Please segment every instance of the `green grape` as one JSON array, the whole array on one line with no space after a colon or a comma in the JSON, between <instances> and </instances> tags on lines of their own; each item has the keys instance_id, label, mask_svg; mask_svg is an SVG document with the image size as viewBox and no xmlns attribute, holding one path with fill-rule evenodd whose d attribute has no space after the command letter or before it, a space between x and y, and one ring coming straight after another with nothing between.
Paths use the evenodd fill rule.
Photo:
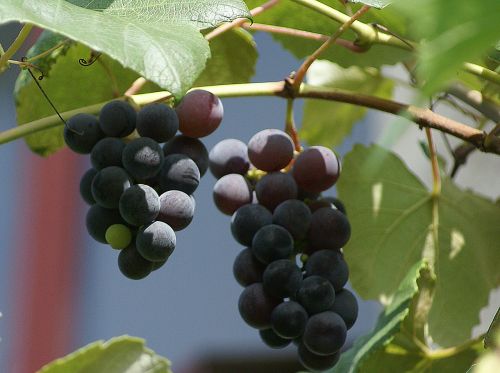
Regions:
<instances>
[{"instance_id":1,"label":"green grape","mask_svg":"<svg viewBox=\"0 0 500 373\"><path fill-rule=\"evenodd\" d=\"M120 250L128 246L132 240L132 234L129 228L122 224L114 224L109 227L106 231L105 236L107 243L110 244L112 248Z\"/></svg>"}]
</instances>

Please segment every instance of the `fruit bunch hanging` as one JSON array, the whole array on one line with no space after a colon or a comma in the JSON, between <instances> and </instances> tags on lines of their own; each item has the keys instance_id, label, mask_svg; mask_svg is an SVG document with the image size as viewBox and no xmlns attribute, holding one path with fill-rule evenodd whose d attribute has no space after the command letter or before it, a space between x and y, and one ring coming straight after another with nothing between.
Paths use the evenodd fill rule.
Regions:
<instances>
[{"instance_id":1,"label":"fruit bunch hanging","mask_svg":"<svg viewBox=\"0 0 500 373\"><path fill-rule=\"evenodd\" d=\"M78 153L89 154L92 166L83 176L80 183L80 195L90 206L86 218L87 231L96 241L109 244L112 248L120 250L118 256L118 268L128 278L141 279L165 264L177 245L175 232L187 227L193 219L195 204L193 195L208 167L208 152L199 138L212 133L219 125L223 116L223 107L218 97L207 91L196 90L187 94L175 109L163 103L149 104L137 112L132 105L125 101L118 100L107 103L97 116L81 113L69 119L64 131L64 139L69 148Z\"/></svg>"},{"instance_id":2,"label":"fruit bunch hanging","mask_svg":"<svg viewBox=\"0 0 500 373\"><path fill-rule=\"evenodd\" d=\"M350 226L344 205L335 197L323 197L319 194L333 186L340 175L341 167L339 159L330 149L316 145L300 152L294 152L294 143L288 135L280 130L267 129L254 135L247 145L237 139L227 139L218 143L209 153L209 169L218 180L213 189L214 203L223 214L231 215L231 232L236 241L245 247L234 260L233 272L238 283L244 287L238 302L240 315L248 325L257 329L263 342L273 348L283 348L293 342L298 346L298 357L303 366L313 371L320 371L333 367L338 360L347 335L357 318L358 306L355 296L345 288L349 273L347 264L343 257L342 248L350 238Z\"/></svg>"}]
</instances>

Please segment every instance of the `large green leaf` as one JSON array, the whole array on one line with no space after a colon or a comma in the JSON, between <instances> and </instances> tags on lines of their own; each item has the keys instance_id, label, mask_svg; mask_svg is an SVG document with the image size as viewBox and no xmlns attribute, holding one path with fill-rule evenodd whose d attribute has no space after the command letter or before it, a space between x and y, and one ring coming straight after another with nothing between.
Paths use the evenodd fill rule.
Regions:
<instances>
[{"instance_id":1,"label":"large green leaf","mask_svg":"<svg viewBox=\"0 0 500 373\"><path fill-rule=\"evenodd\" d=\"M290 1L283 1L254 18L255 22L270 24L309 31L326 35L331 35L340 27L339 23L319 13ZM356 53L334 44L320 57L337 63L343 67L356 66L368 66L377 67L387 64L394 64L409 57L409 52L392 47L376 45L364 53ZM404 35L406 31L406 21L401 15L396 13L389 7L382 10L372 10L361 19L367 23L380 23L398 34ZM273 37L297 58L303 58L311 54L320 46L322 42L274 33ZM322 2L333 8L344 11L342 4L337 0L326 0ZM246 0L248 7L252 8L261 4L261 0ZM355 33L349 30L341 37L350 40L355 40ZM353 5L354 10L360 5Z\"/></svg>"},{"instance_id":2,"label":"large green leaf","mask_svg":"<svg viewBox=\"0 0 500 373\"><path fill-rule=\"evenodd\" d=\"M353 105L322 100L307 100L305 104L300 134L301 138L311 144L318 144L333 147L341 144L350 133L355 124L366 115L367 109ZM307 80L309 84L316 86L347 89L360 93L368 94L390 99L395 84L389 79L384 79L376 68L362 68L355 66L347 68L342 68L336 64L325 60L318 60L308 69Z\"/></svg>"},{"instance_id":3,"label":"large green leaf","mask_svg":"<svg viewBox=\"0 0 500 373\"><path fill-rule=\"evenodd\" d=\"M240 83L245 83L250 81L254 74L258 56L256 45L251 34L242 29L234 29L224 33L216 38L210 41L211 57L208 61L205 68L194 84L194 86Z\"/></svg>"},{"instance_id":4,"label":"large green leaf","mask_svg":"<svg viewBox=\"0 0 500 373\"><path fill-rule=\"evenodd\" d=\"M422 0L420 1L399 1L394 4L394 8L407 18L414 37L425 40L419 49L419 65L418 72L424 83L423 89L425 93L431 93L442 87L448 80L452 79L465 61L474 60L487 52L489 48L500 39L500 29L498 25L498 16L500 12L500 2L496 0L471 1L467 0L455 0L451 3L447 0Z\"/></svg>"},{"instance_id":5,"label":"large green leaf","mask_svg":"<svg viewBox=\"0 0 500 373\"><path fill-rule=\"evenodd\" d=\"M460 189L447 179L442 179L442 190L440 196L434 197L415 176L411 173L397 156L378 146L365 147L358 144L346 157L343 163L343 173L338 184L338 190L341 197L349 207L353 234L345 250L346 257L351 267L351 281L356 291L364 298L376 299L393 293L409 269L424 256L432 261L437 277L434 300L429 316L429 328L432 336L437 343L448 346L460 343L469 338L472 327L479 322L479 310L488 303L489 292L500 284L500 263L498 233L498 223L500 219L500 208L487 199ZM474 294L465 300L463 294Z\"/></svg>"},{"instance_id":6,"label":"large green leaf","mask_svg":"<svg viewBox=\"0 0 500 373\"><path fill-rule=\"evenodd\" d=\"M208 43L198 31L198 23L194 20L190 23L175 20L178 18L182 20L197 14L198 0L188 0L184 3L190 6L178 8L180 13L172 13L172 20L159 23L152 22L152 12L138 11L131 14L123 7L123 13L112 13L94 11L80 7L63 0L28 0L20 2L16 0L3 0L0 4L0 23L11 21L28 22L61 34L80 42L97 51L104 52L124 66L132 69L141 75L179 96L190 87L203 68L209 55ZM205 3L219 6L226 4L220 0L213 0ZM248 15L247 11L232 14L233 18ZM206 19L216 19L216 13L206 13Z\"/></svg>"},{"instance_id":7,"label":"large green leaf","mask_svg":"<svg viewBox=\"0 0 500 373\"><path fill-rule=\"evenodd\" d=\"M213 27L223 22L227 22L239 17L245 17L249 16L248 11L243 0L157 0L153 1L143 0L67 0L68 2L84 8L101 11L107 14L123 17L131 17L135 18L139 17L142 21L155 24L161 24L167 22L184 23L193 24L199 28Z\"/></svg>"},{"instance_id":8,"label":"large green leaf","mask_svg":"<svg viewBox=\"0 0 500 373\"><path fill-rule=\"evenodd\" d=\"M144 340L138 338L126 336L121 336L106 341L98 341L90 344L62 358L56 360L43 367L38 373L134 373L171 373L170 366L170 362L166 359L156 354L145 346Z\"/></svg>"},{"instance_id":9,"label":"large green leaf","mask_svg":"<svg viewBox=\"0 0 500 373\"><path fill-rule=\"evenodd\" d=\"M37 63L47 75L40 83L59 111L65 111L110 100L114 97L114 93L122 94L138 76L134 71L124 68L117 62L106 55L101 55L98 61L90 66L83 67L77 62L81 58L88 58L90 54L90 49L82 44L73 42L66 45L62 48L56 50L44 58L36 61ZM18 123L25 123L54 114L54 111L42 94L27 71L22 71L17 80L14 93L16 102L17 118ZM29 135L25 139L29 147L36 153L46 156L64 146L62 134L63 128L61 126ZM36 55L42 51L47 50L65 37L45 31L32 49L28 52L28 56ZM157 90L159 88L153 84L148 84L143 88L145 92Z\"/></svg>"}]
</instances>

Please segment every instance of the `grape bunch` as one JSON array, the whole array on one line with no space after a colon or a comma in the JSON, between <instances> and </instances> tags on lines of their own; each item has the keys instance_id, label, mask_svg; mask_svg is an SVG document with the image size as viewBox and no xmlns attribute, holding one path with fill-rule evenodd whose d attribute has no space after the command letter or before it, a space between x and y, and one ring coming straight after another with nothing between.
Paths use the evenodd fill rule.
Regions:
<instances>
[{"instance_id":1,"label":"grape bunch","mask_svg":"<svg viewBox=\"0 0 500 373\"><path fill-rule=\"evenodd\" d=\"M175 109L165 104L155 103L146 106L137 112L128 102L117 100L107 103L101 110L98 117L81 113L70 118L64 131L64 139L69 148L78 153L89 154L92 167L84 173L80 183L80 193L84 201L90 205L86 218L87 231L96 241L107 244L120 251L118 255L118 268L129 279L142 279L165 264L177 245L175 232L187 227L193 219L195 207L193 195L208 167L208 153L203 143L198 139L212 133L220 124L223 114L223 107L218 97L207 91L195 90L187 94Z\"/></svg>"},{"instance_id":2,"label":"grape bunch","mask_svg":"<svg viewBox=\"0 0 500 373\"><path fill-rule=\"evenodd\" d=\"M268 128L254 135L247 145L237 139L226 139L216 144L209 154L209 169L218 180L213 189L214 202L221 212L231 216L231 231L236 241L245 247L234 260L233 273L238 283L245 288L241 294L238 304L240 315L247 324L257 329L264 343L273 348L284 348L292 342L298 346L298 357L303 366L313 371L327 370L337 363L347 332L357 319L358 307L355 296L344 287L347 283L349 271L341 249L350 239L350 226L343 203L335 197L322 197L320 193L334 185L340 175L341 167L339 160L330 149L320 146L310 147L297 154L291 139L285 132Z\"/></svg>"}]
</instances>

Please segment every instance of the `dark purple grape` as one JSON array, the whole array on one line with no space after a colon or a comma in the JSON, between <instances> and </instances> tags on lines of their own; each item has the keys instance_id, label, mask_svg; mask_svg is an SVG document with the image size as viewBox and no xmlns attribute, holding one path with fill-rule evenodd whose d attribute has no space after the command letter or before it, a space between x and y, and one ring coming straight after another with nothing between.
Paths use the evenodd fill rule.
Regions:
<instances>
[{"instance_id":1,"label":"dark purple grape","mask_svg":"<svg viewBox=\"0 0 500 373\"><path fill-rule=\"evenodd\" d=\"M252 164L258 169L269 172L274 171L278 171L288 165L293 158L294 150L294 145L292 140L285 132L275 129L266 129L255 134L250 140L248 144L248 156Z\"/></svg>"},{"instance_id":2,"label":"dark purple grape","mask_svg":"<svg viewBox=\"0 0 500 373\"><path fill-rule=\"evenodd\" d=\"M125 224L125 222L119 213L118 209L110 209L104 208L94 203L89 209L86 216L86 227L88 232L92 238L99 242L103 243L107 243L105 236L106 231L111 225L118 224Z\"/></svg>"},{"instance_id":3,"label":"dark purple grape","mask_svg":"<svg viewBox=\"0 0 500 373\"><path fill-rule=\"evenodd\" d=\"M176 242L176 238L175 233L169 225L160 221L156 221L148 225L142 226L139 230L136 237L136 247L140 254L145 258L151 261L162 261L167 259L171 255L175 248Z\"/></svg>"},{"instance_id":4,"label":"dark purple grape","mask_svg":"<svg viewBox=\"0 0 500 373\"><path fill-rule=\"evenodd\" d=\"M165 265L168 260L169 259L164 259L166 260L152 262L153 264L152 271L155 271L159 269Z\"/></svg>"},{"instance_id":5,"label":"dark purple grape","mask_svg":"<svg viewBox=\"0 0 500 373\"><path fill-rule=\"evenodd\" d=\"M300 337L304 332L306 323L308 319L308 315L305 309L298 303L293 301L289 301L280 304L274 309L271 315L271 320L272 328L276 334L284 338L292 339Z\"/></svg>"},{"instance_id":6,"label":"dark purple grape","mask_svg":"<svg viewBox=\"0 0 500 373\"><path fill-rule=\"evenodd\" d=\"M333 250L342 248L348 241L350 237L351 231L349 222L346 216L338 210L327 207L316 210L312 215L311 222L307 237L310 245L313 250L331 249Z\"/></svg>"},{"instance_id":7,"label":"dark purple grape","mask_svg":"<svg viewBox=\"0 0 500 373\"><path fill-rule=\"evenodd\" d=\"M331 368L336 365L340 358L340 350L331 355L322 356L315 354L308 350L304 344L300 344L298 348L299 361L304 367L312 372L322 372Z\"/></svg>"},{"instance_id":8,"label":"dark purple grape","mask_svg":"<svg viewBox=\"0 0 500 373\"><path fill-rule=\"evenodd\" d=\"M293 251L293 239L286 229L280 226L271 224L272 225L267 225L259 229L254 236L252 242L252 253L263 263L267 264L279 259L284 259L289 258Z\"/></svg>"},{"instance_id":9,"label":"dark purple grape","mask_svg":"<svg viewBox=\"0 0 500 373\"><path fill-rule=\"evenodd\" d=\"M87 204L92 205L96 203L95 199L92 195L91 189L92 181L94 177L97 173L98 172L95 168L91 168L85 172L81 179L79 187L81 197Z\"/></svg>"},{"instance_id":10,"label":"dark purple grape","mask_svg":"<svg viewBox=\"0 0 500 373\"><path fill-rule=\"evenodd\" d=\"M346 289L344 289L337 293L336 294L335 301L333 305L330 310L338 314L344 321L348 330L353 326L357 318L358 314L358 304L356 299L352 292Z\"/></svg>"},{"instance_id":11,"label":"dark purple grape","mask_svg":"<svg viewBox=\"0 0 500 373\"><path fill-rule=\"evenodd\" d=\"M222 103L218 97L210 92L203 90L194 90L186 94L177 107L176 110L179 120L179 129L184 135L195 138L205 137L215 131L221 123L223 116L223 108Z\"/></svg>"},{"instance_id":12,"label":"dark purple grape","mask_svg":"<svg viewBox=\"0 0 500 373\"><path fill-rule=\"evenodd\" d=\"M237 210L244 205L252 202L252 191L248 182L242 175L236 174L230 174L224 176L216 182L213 191L213 195L214 203L221 212L228 215L232 215Z\"/></svg>"},{"instance_id":13,"label":"dark purple grape","mask_svg":"<svg viewBox=\"0 0 500 373\"><path fill-rule=\"evenodd\" d=\"M208 170L209 156L207 150L204 144L198 139L182 135L177 135L163 145L163 150L165 157L174 154L183 154L187 156L193 160L198 168L201 176L205 175L207 168Z\"/></svg>"},{"instance_id":14,"label":"dark purple grape","mask_svg":"<svg viewBox=\"0 0 500 373\"><path fill-rule=\"evenodd\" d=\"M322 200L329 202L338 210L347 216L347 214L345 206L338 198L334 197L323 197Z\"/></svg>"},{"instance_id":15,"label":"dark purple grape","mask_svg":"<svg viewBox=\"0 0 500 373\"><path fill-rule=\"evenodd\" d=\"M252 327L259 329L269 329L271 326L271 314L273 310L281 301L269 295L264 291L261 283L254 283L244 289L239 298L238 305L240 315L246 323Z\"/></svg>"},{"instance_id":16,"label":"dark purple grape","mask_svg":"<svg viewBox=\"0 0 500 373\"><path fill-rule=\"evenodd\" d=\"M166 142L175 135L179 127L179 122L175 110L164 104L160 103L153 103L142 108L137 114L137 121L136 125L138 134L143 137L148 137L160 143Z\"/></svg>"},{"instance_id":17,"label":"dark purple grape","mask_svg":"<svg viewBox=\"0 0 500 373\"><path fill-rule=\"evenodd\" d=\"M128 102L119 100L114 100L104 105L101 110L99 115L99 119L101 130L109 137L126 137L134 131L136 123L136 113L133 107Z\"/></svg>"},{"instance_id":18,"label":"dark purple grape","mask_svg":"<svg viewBox=\"0 0 500 373\"><path fill-rule=\"evenodd\" d=\"M272 212L278 205L287 200L297 198L297 186L292 176L291 175L279 172L274 172L266 175L257 182L255 189L257 198L260 204L266 207Z\"/></svg>"},{"instance_id":19,"label":"dark purple grape","mask_svg":"<svg viewBox=\"0 0 500 373\"><path fill-rule=\"evenodd\" d=\"M263 274L263 286L265 291L272 296L279 298L283 298L294 297L302 282L302 273L295 263L288 259L281 259L272 262L267 266Z\"/></svg>"},{"instance_id":20,"label":"dark purple grape","mask_svg":"<svg viewBox=\"0 0 500 373\"><path fill-rule=\"evenodd\" d=\"M264 226L272 223L272 214L264 206L257 204L248 204L239 208L233 215L231 221L231 232L236 241L245 246L251 246L254 235L258 230Z\"/></svg>"},{"instance_id":21,"label":"dark purple grape","mask_svg":"<svg viewBox=\"0 0 500 373\"><path fill-rule=\"evenodd\" d=\"M349 275L349 271L348 266L341 253L336 250L330 250L321 250L313 253L308 259L305 265L306 276L320 276L329 281L337 292L341 291L347 282Z\"/></svg>"},{"instance_id":22,"label":"dark purple grape","mask_svg":"<svg viewBox=\"0 0 500 373\"><path fill-rule=\"evenodd\" d=\"M136 184L127 189L120 198L119 203L119 210L124 220L128 223L135 226L140 226L152 222L157 217L160 210L160 204L159 197L156 191L148 185L140 184Z\"/></svg>"},{"instance_id":23,"label":"dark purple grape","mask_svg":"<svg viewBox=\"0 0 500 373\"><path fill-rule=\"evenodd\" d=\"M195 208L194 199L182 191L176 190L171 190L164 193L159 197L160 203L160 209L157 220L165 222L176 231L186 228L191 222L193 218Z\"/></svg>"},{"instance_id":24,"label":"dark purple grape","mask_svg":"<svg viewBox=\"0 0 500 373\"><path fill-rule=\"evenodd\" d=\"M132 244L127 247L121 250L118 256L118 264L119 268L123 275L131 279L138 280L146 277L152 272L154 263L142 257L133 244Z\"/></svg>"},{"instance_id":25,"label":"dark purple grape","mask_svg":"<svg viewBox=\"0 0 500 373\"><path fill-rule=\"evenodd\" d=\"M95 169L100 170L107 167L113 166L122 167L122 157L123 151L125 147L125 143L121 139L117 138L108 137L100 140L93 148L90 155L90 159L92 164Z\"/></svg>"},{"instance_id":26,"label":"dark purple grape","mask_svg":"<svg viewBox=\"0 0 500 373\"><path fill-rule=\"evenodd\" d=\"M105 136L100 127L97 118L92 115L81 113L75 115L68 120L64 129L63 135L66 145L72 150L77 153L84 154L89 154L96 143Z\"/></svg>"},{"instance_id":27,"label":"dark purple grape","mask_svg":"<svg viewBox=\"0 0 500 373\"><path fill-rule=\"evenodd\" d=\"M194 161L184 154L173 154L166 157L161 171L160 180L160 189L164 192L171 190L179 190L187 194L192 194L198 187L200 180L200 175L199 170Z\"/></svg>"},{"instance_id":28,"label":"dark purple grape","mask_svg":"<svg viewBox=\"0 0 500 373\"><path fill-rule=\"evenodd\" d=\"M291 343L291 339L285 339L276 334L272 329L264 329L259 331L259 334L262 340L267 346L272 348L279 349L283 348L287 346Z\"/></svg>"},{"instance_id":29,"label":"dark purple grape","mask_svg":"<svg viewBox=\"0 0 500 373\"><path fill-rule=\"evenodd\" d=\"M335 298L335 292L333 287L329 281L322 277L318 276L311 276L304 279L301 286L297 292L297 300L307 311L311 315L329 310L333 306Z\"/></svg>"},{"instance_id":30,"label":"dark purple grape","mask_svg":"<svg viewBox=\"0 0 500 373\"><path fill-rule=\"evenodd\" d=\"M329 355L333 354L341 349L345 342L347 333L347 328L342 318L337 314L331 311L325 311L311 316L307 322L303 336L303 342L307 349L318 355Z\"/></svg>"},{"instance_id":31,"label":"dark purple grape","mask_svg":"<svg viewBox=\"0 0 500 373\"><path fill-rule=\"evenodd\" d=\"M240 252L236 258L233 265L233 274L238 283L242 286L245 287L258 282L262 282L262 276L266 266L256 259L249 248L246 248Z\"/></svg>"},{"instance_id":32,"label":"dark purple grape","mask_svg":"<svg viewBox=\"0 0 500 373\"><path fill-rule=\"evenodd\" d=\"M321 146L313 146L303 151L296 159L293 168L293 175L300 189L311 192L321 192L329 188L335 184L340 174L340 162L334 153L328 148Z\"/></svg>"},{"instance_id":33,"label":"dark purple grape","mask_svg":"<svg viewBox=\"0 0 500 373\"><path fill-rule=\"evenodd\" d=\"M131 183L128 175L123 168L112 166L111 167L107 167L99 171L94 177L92 181L91 188L93 197L100 206L107 208L118 208L121 195L131 186Z\"/></svg>"},{"instance_id":34,"label":"dark purple grape","mask_svg":"<svg viewBox=\"0 0 500 373\"><path fill-rule=\"evenodd\" d=\"M307 205L302 201L294 199L290 199L279 204L274 211L273 216L273 223L281 226L288 230L289 232L296 241L305 238L308 231L311 219L311 213Z\"/></svg>"},{"instance_id":35,"label":"dark purple grape","mask_svg":"<svg viewBox=\"0 0 500 373\"><path fill-rule=\"evenodd\" d=\"M146 137L142 137L133 140L124 147L122 158L122 163L124 167L133 178L138 181L144 181L157 175L162 167L164 160L163 152L160 146L155 140Z\"/></svg>"},{"instance_id":36,"label":"dark purple grape","mask_svg":"<svg viewBox=\"0 0 500 373\"><path fill-rule=\"evenodd\" d=\"M250 165L247 148L246 144L239 140L235 139L225 139L216 144L211 150L209 154L209 167L211 172L216 178L220 178L228 174L238 174L245 175L249 169Z\"/></svg>"}]
</instances>

